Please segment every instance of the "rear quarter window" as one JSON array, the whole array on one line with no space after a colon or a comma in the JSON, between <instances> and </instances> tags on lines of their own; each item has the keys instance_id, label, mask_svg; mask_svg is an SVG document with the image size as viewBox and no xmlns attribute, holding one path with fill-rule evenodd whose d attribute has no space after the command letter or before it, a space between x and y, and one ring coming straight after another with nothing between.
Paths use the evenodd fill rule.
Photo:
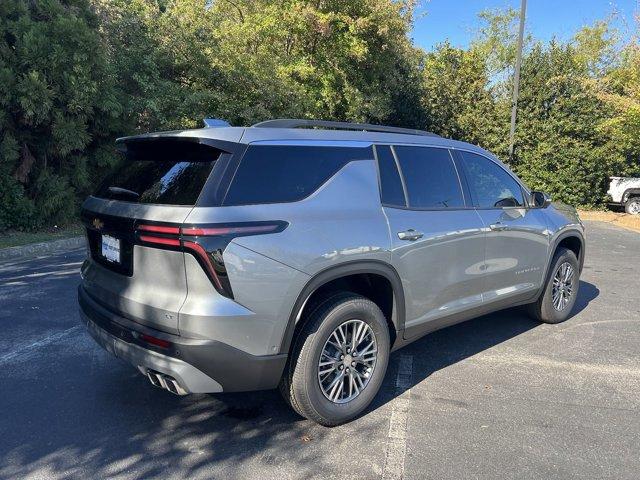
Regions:
<instances>
[{"instance_id":1,"label":"rear quarter window","mask_svg":"<svg viewBox=\"0 0 640 480\"><path fill-rule=\"evenodd\" d=\"M295 202L301 200L310 195L348 163L357 160L373 159L372 147L293 146L279 145L250 145L244 155L234 176L223 204L228 205L238 205Z\"/></svg>"}]
</instances>

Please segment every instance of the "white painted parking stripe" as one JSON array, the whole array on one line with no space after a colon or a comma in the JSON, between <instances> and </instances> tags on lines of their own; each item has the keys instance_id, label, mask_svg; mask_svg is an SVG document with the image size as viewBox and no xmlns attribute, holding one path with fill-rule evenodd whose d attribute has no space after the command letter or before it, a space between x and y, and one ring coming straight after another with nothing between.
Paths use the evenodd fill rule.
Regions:
<instances>
[{"instance_id":1,"label":"white painted parking stripe","mask_svg":"<svg viewBox=\"0 0 640 480\"><path fill-rule=\"evenodd\" d=\"M36 342L23 346L11 352L0 357L0 365L3 365L18 357L37 349L48 345L57 341L81 329L83 325L78 325L68 329L49 336Z\"/></svg>"},{"instance_id":2,"label":"white painted parking stripe","mask_svg":"<svg viewBox=\"0 0 640 480\"><path fill-rule=\"evenodd\" d=\"M385 480L399 480L403 478L406 453L406 445L408 414L409 413L411 392L411 379L413 368L413 356L407 355L402 355L399 359L398 373L396 379L396 390L397 396L392 402L392 408L387 443L387 449L384 468L382 478Z\"/></svg>"}]
</instances>

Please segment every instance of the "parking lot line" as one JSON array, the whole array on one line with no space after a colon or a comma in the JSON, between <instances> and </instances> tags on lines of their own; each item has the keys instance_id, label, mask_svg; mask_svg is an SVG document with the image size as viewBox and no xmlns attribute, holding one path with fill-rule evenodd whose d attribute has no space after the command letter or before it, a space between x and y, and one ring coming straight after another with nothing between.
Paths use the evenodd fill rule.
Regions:
<instances>
[{"instance_id":1,"label":"parking lot line","mask_svg":"<svg viewBox=\"0 0 640 480\"><path fill-rule=\"evenodd\" d=\"M21 347L0 357L0 365L4 365L17 357L21 356L41 347L48 345L57 341L60 339L81 329L82 325L78 325L54 334L35 342Z\"/></svg>"},{"instance_id":2,"label":"parking lot line","mask_svg":"<svg viewBox=\"0 0 640 480\"><path fill-rule=\"evenodd\" d=\"M382 478L385 480L398 480L403 478L406 452L406 439L408 415L410 405L411 389L411 380L413 368L413 356L409 355L401 355L399 358L399 365L395 385L397 396L392 402L392 411L390 419L385 462Z\"/></svg>"}]
</instances>

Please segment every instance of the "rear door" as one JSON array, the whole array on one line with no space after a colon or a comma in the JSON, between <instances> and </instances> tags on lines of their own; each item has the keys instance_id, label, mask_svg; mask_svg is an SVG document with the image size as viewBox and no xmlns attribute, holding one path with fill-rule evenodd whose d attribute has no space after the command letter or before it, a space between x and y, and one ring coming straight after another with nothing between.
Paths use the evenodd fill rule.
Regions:
<instances>
[{"instance_id":1,"label":"rear door","mask_svg":"<svg viewBox=\"0 0 640 480\"><path fill-rule=\"evenodd\" d=\"M482 265L484 257L484 244L483 225L476 211L469 206L451 153L445 148L414 146L376 146L380 172L383 206L389 224L392 247L392 262L400 276L404 287L406 304L405 338L410 338L457 321L457 315L482 304Z\"/></svg>"},{"instance_id":2,"label":"rear door","mask_svg":"<svg viewBox=\"0 0 640 480\"><path fill-rule=\"evenodd\" d=\"M546 262L548 258L549 240L546 219L542 210L529 207L522 187L510 173L501 165L489 158L478 154L464 151L458 151L466 177L473 203L482 219L486 233L484 302L488 304L503 303L507 304L526 299L536 292L542 282Z\"/></svg>"}]
</instances>

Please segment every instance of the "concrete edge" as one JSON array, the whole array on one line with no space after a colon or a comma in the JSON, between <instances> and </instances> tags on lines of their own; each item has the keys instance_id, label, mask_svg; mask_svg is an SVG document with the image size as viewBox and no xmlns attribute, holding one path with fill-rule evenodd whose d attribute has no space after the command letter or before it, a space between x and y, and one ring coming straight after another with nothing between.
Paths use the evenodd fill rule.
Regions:
<instances>
[{"instance_id":1,"label":"concrete edge","mask_svg":"<svg viewBox=\"0 0 640 480\"><path fill-rule=\"evenodd\" d=\"M46 254L59 253L62 251L86 246L85 236L78 236L51 241L4 248L0 250L0 261L35 257Z\"/></svg>"}]
</instances>

